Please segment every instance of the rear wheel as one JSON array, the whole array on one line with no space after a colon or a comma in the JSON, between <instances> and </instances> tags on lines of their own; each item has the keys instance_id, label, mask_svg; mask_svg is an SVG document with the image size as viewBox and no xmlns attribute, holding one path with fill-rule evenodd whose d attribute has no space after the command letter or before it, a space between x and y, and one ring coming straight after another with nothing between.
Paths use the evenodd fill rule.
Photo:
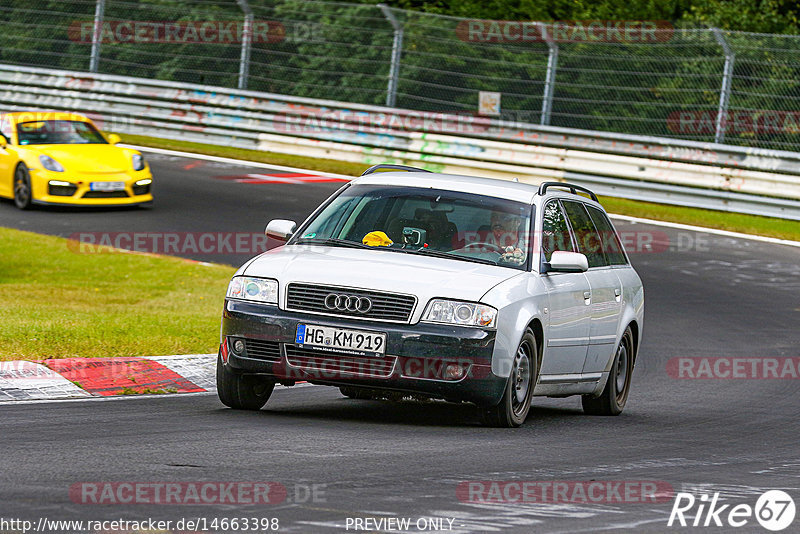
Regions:
<instances>
[{"instance_id":1,"label":"rear wheel","mask_svg":"<svg viewBox=\"0 0 800 534\"><path fill-rule=\"evenodd\" d=\"M275 382L262 376L241 374L233 372L227 365L223 364L221 356L218 355L216 374L217 390L219 398L223 404L233 409L248 410L259 410L266 404L275 386Z\"/></svg>"},{"instance_id":2,"label":"rear wheel","mask_svg":"<svg viewBox=\"0 0 800 534\"><path fill-rule=\"evenodd\" d=\"M14 202L17 208L24 210L29 209L32 205L32 192L29 172L27 168L24 164L20 163L15 170L14 179Z\"/></svg>"},{"instance_id":3,"label":"rear wheel","mask_svg":"<svg viewBox=\"0 0 800 534\"><path fill-rule=\"evenodd\" d=\"M599 397L584 395L581 400L585 414L612 416L619 415L623 411L629 394L634 355L633 346L633 336L629 326L625 331L615 354L614 361L605 388Z\"/></svg>"},{"instance_id":4,"label":"rear wheel","mask_svg":"<svg viewBox=\"0 0 800 534\"><path fill-rule=\"evenodd\" d=\"M532 331L527 329L515 355L512 370L503 397L498 405L490 407L481 407L480 412L482 422L487 426L508 428L520 426L526 419L530 410L533 391L538 378L538 353L536 340Z\"/></svg>"}]
</instances>

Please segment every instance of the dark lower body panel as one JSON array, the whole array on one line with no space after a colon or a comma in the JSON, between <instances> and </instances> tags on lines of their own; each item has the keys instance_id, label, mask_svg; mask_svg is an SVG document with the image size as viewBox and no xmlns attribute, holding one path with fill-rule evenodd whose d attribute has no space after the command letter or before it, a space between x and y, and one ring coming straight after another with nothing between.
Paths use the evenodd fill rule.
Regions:
<instances>
[{"instance_id":1,"label":"dark lower body panel","mask_svg":"<svg viewBox=\"0 0 800 534\"><path fill-rule=\"evenodd\" d=\"M495 331L476 328L421 323L413 325L354 320L346 318L283 311L276 307L226 299L222 322L223 345L220 350L230 369L236 372L265 375L288 385L301 381L332 386L352 386L412 393L457 401L467 401L482 405L496 405L502 397L508 379L492 374L491 365ZM296 343L297 324L309 324L386 334L386 351L384 356L348 354L344 351L321 350Z\"/></svg>"}]
</instances>

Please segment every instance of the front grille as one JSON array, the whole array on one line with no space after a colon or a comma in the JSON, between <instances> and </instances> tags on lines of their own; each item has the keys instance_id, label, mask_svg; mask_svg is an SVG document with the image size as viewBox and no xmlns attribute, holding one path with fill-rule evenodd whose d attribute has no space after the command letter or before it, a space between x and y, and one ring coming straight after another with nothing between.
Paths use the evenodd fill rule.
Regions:
<instances>
[{"instance_id":1,"label":"front grille","mask_svg":"<svg viewBox=\"0 0 800 534\"><path fill-rule=\"evenodd\" d=\"M132 186L133 194L136 195L145 195L150 193L150 184L145 184L147 185L136 185Z\"/></svg>"},{"instance_id":2,"label":"front grille","mask_svg":"<svg viewBox=\"0 0 800 534\"><path fill-rule=\"evenodd\" d=\"M82 198L125 198L130 197L126 191L87 191Z\"/></svg>"},{"instance_id":3,"label":"front grille","mask_svg":"<svg viewBox=\"0 0 800 534\"><path fill-rule=\"evenodd\" d=\"M245 357L273 362L279 361L281 356L280 351L280 344L277 342L249 339L245 339Z\"/></svg>"},{"instance_id":4,"label":"front grille","mask_svg":"<svg viewBox=\"0 0 800 534\"><path fill-rule=\"evenodd\" d=\"M63 196L68 197L74 195L77 190L77 186L73 184L67 185L60 185L48 184L48 194L52 196Z\"/></svg>"},{"instance_id":5,"label":"front grille","mask_svg":"<svg viewBox=\"0 0 800 534\"><path fill-rule=\"evenodd\" d=\"M387 378L391 376L396 362L396 357L360 357L347 354L327 351L323 352L285 344L287 361L291 366L300 368L316 377L324 379L333 379L345 376L354 376Z\"/></svg>"},{"instance_id":6,"label":"front grille","mask_svg":"<svg viewBox=\"0 0 800 534\"><path fill-rule=\"evenodd\" d=\"M416 297L407 295L392 294L375 291L293 283L288 285L287 296L287 308L291 310L313 312L357 318L401 322L408 322L416 304ZM365 313L354 311L332 309L326 308L325 301L330 294L369 298L372 304L371 309Z\"/></svg>"}]
</instances>

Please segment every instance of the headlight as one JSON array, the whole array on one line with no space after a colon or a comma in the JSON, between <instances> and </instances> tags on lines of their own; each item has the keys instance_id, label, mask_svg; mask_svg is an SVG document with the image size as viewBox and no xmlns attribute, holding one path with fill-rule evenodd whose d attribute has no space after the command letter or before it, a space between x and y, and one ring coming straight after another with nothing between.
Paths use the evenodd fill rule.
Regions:
<instances>
[{"instance_id":1,"label":"headlight","mask_svg":"<svg viewBox=\"0 0 800 534\"><path fill-rule=\"evenodd\" d=\"M132 157L133 170L138 171L142 171L145 167L145 162L143 156L140 154L134 154Z\"/></svg>"},{"instance_id":2,"label":"headlight","mask_svg":"<svg viewBox=\"0 0 800 534\"><path fill-rule=\"evenodd\" d=\"M52 158L46 155L40 155L39 158L40 162L45 169L55 172L64 172L64 169L62 165Z\"/></svg>"},{"instance_id":3,"label":"headlight","mask_svg":"<svg viewBox=\"0 0 800 534\"><path fill-rule=\"evenodd\" d=\"M237 276L232 278L227 291L227 297L232 298L273 304L277 304L278 300L278 282L275 280Z\"/></svg>"},{"instance_id":4,"label":"headlight","mask_svg":"<svg viewBox=\"0 0 800 534\"><path fill-rule=\"evenodd\" d=\"M423 321L428 322L442 323L469 326L494 327L496 322L497 310L490 306L476 303L446 300L442 299L434 299L428 305L422 319Z\"/></svg>"}]
</instances>

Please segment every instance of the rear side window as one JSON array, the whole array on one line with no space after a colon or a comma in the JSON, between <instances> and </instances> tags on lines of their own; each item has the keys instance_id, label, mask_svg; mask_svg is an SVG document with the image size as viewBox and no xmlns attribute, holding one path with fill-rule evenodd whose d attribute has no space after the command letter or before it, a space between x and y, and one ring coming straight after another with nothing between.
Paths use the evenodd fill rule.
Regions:
<instances>
[{"instance_id":1,"label":"rear side window","mask_svg":"<svg viewBox=\"0 0 800 534\"><path fill-rule=\"evenodd\" d=\"M606 266L610 264L603 251L602 242L596 228L582 202L563 201L564 208L573 231L573 234L577 243L578 251L586 255L589 268Z\"/></svg>"},{"instance_id":2,"label":"rear side window","mask_svg":"<svg viewBox=\"0 0 800 534\"><path fill-rule=\"evenodd\" d=\"M566 219L558 201L550 201L546 205L543 211L542 238L542 251L544 255L544 261L549 262L551 258L553 251L565 251L574 252L575 250L570 235Z\"/></svg>"},{"instance_id":3,"label":"rear side window","mask_svg":"<svg viewBox=\"0 0 800 534\"><path fill-rule=\"evenodd\" d=\"M628 262L623 250L621 243L610 221L604 212L592 206L586 206L586 207L591 218L600 236L603 248L610 264L613 265L627 265Z\"/></svg>"}]
</instances>

